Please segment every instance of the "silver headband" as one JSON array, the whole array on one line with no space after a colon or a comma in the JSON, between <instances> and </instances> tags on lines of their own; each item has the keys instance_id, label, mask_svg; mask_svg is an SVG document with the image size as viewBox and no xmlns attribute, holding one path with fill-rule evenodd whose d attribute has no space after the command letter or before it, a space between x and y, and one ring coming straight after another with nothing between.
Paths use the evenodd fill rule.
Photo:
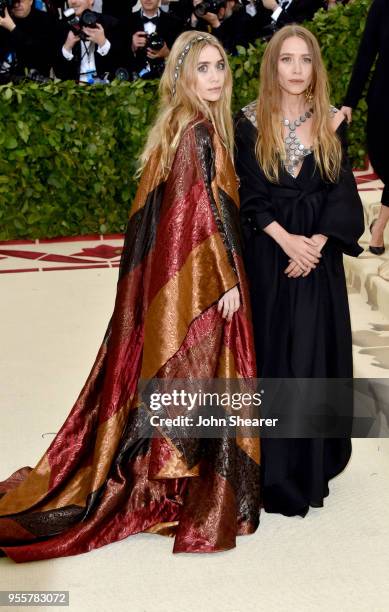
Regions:
<instances>
[{"instance_id":1,"label":"silver headband","mask_svg":"<svg viewBox=\"0 0 389 612\"><path fill-rule=\"evenodd\" d=\"M199 35L191 40L184 48L178 58L174 73L173 80L173 85L172 92L174 97L176 93L176 83L180 73L181 67L187 54L195 43L200 42L205 40L209 41L213 39L209 36L205 35Z\"/></svg>"}]
</instances>

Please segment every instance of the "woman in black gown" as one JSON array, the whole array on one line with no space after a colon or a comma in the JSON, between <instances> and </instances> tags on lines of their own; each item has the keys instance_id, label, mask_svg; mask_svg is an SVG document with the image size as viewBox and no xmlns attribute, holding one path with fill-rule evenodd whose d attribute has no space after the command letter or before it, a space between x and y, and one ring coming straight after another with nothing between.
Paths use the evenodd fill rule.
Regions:
<instances>
[{"instance_id":1,"label":"woman in black gown","mask_svg":"<svg viewBox=\"0 0 389 612\"><path fill-rule=\"evenodd\" d=\"M258 374L266 378L352 378L352 344L348 302L342 254L358 256L362 250L356 241L363 232L362 206L343 144L346 124L344 117L329 105L326 75L317 41L310 32L299 26L287 26L276 34L267 47L261 68L259 99L241 110L236 119L236 167L240 180L241 218L245 251L245 265L250 280ZM350 438L316 439L299 438L277 439L262 438L262 462L263 505L266 511L305 516L310 506L319 507L328 493L328 480L344 469L351 455Z\"/></svg>"},{"instance_id":2,"label":"woman in black gown","mask_svg":"<svg viewBox=\"0 0 389 612\"><path fill-rule=\"evenodd\" d=\"M389 157L388 153L389 133L389 29L389 0L373 0L368 15L345 101L342 110L350 122L352 117L352 109L356 107L361 97L373 66L376 60L374 73L371 80L367 96L368 109L367 124L367 141L369 157L374 169L384 184L381 202L382 204L378 218L371 224L372 238L369 250L376 255L381 255L385 252L384 239L384 231L389 219Z\"/></svg>"}]
</instances>

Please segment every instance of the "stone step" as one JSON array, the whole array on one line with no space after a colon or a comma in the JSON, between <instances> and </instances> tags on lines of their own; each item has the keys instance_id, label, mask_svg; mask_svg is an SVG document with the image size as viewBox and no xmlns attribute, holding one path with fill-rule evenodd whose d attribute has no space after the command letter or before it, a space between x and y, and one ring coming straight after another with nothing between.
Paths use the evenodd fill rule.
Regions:
<instances>
[{"instance_id":1,"label":"stone step","mask_svg":"<svg viewBox=\"0 0 389 612\"><path fill-rule=\"evenodd\" d=\"M357 378L389 378L389 319L378 310L369 305L359 292L349 286L349 298L353 344L353 353L354 375Z\"/></svg>"},{"instance_id":2,"label":"stone step","mask_svg":"<svg viewBox=\"0 0 389 612\"><path fill-rule=\"evenodd\" d=\"M385 317L389 320L389 280L385 280L382 276L384 266L386 269L389 265L389 248L387 253L378 257L366 251L357 258L344 256L344 264L347 282L348 286L359 293L372 310L377 310ZM367 247L367 243L361 243L361 246Z\"/></svg>"}]
</instances>

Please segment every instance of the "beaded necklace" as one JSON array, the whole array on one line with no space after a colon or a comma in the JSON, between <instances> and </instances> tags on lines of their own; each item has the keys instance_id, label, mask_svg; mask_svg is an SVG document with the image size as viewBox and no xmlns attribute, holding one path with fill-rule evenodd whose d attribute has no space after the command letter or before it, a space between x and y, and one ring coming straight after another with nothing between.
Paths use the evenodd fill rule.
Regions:
<instances>
[{"instance_id":1,"label":"beaded necklace","mask_svg":"<svg viewBox=\"0 0 389 612\"><path fill-rule=\"evenodd\" d=\"M312 116L313 108L311 108L307 111L296 120L292 121L286 118L282 119L282 124L288 128L289 132L284 140L286 157L283 163L288 173L295 178L296 176L296 168L304 157L312 153L313 149L312 147L305 147L299 139L296 133L296 128L299 126Z\"/></svg>"}]
</instances>

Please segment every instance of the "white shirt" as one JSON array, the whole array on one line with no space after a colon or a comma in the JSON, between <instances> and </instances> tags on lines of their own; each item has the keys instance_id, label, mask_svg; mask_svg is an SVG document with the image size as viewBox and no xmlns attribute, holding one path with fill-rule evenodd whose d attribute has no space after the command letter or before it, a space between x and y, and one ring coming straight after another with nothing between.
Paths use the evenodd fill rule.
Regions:
<instances>
[{"instance_id":1,"label":"white shirt","mask_svg":"<svg viewBox=\"0 0 389 612\"><path fill-rule=\"evenodd\" d=\"M94 54L96 45L93 41L81 41L81 50L80 75L80 82L88 82L91 77L96 71L96 66ZM102 56L107 55L111 47L111 42L107 39L103 46L97 47L97 52ZM62 54L66 60L71 61L74 57L73 53L62 47Z\"/></svg>"},{"instance_id":2,"label":"white shirt","mask_svg":"<svg viewBox=\"0 0 389 612\"><path fill-rule=\"evenodd\" d=\"M148 23L143 24L143 29L146 33L150 35L156 31L157 27L156 25L150 22ZM141 17L147 19L151 19L159 17L160 13L159 8L156 13L154 15L150 16L144 14L143 10L141 10Z\"/></svg>"},{"instance_id":3,"label":"white shirt","mask_svg":"<svg viewBox=\"0 0 389 612\"><path fill-rule=\"evenodd\" d=\"M257 10L255 5L254 0L250 0L245 6L245 9L246 13L252 17L253 17L257 14Z\"/></svg>"},{"instance_id":4,"label":"white shirt","mask_svg":"<svg viewBox=\"0 0 389 612\"><path fill-rule=\"evenodd\" d=\"M284 10L288 8L289 8L290 4L291 4L292 0L284 0L283 4L282 2L282 7L280 6L272 13L271 18L272 20L276 22L278 19L283 9Z\"/></svg>"}]
</instances>

